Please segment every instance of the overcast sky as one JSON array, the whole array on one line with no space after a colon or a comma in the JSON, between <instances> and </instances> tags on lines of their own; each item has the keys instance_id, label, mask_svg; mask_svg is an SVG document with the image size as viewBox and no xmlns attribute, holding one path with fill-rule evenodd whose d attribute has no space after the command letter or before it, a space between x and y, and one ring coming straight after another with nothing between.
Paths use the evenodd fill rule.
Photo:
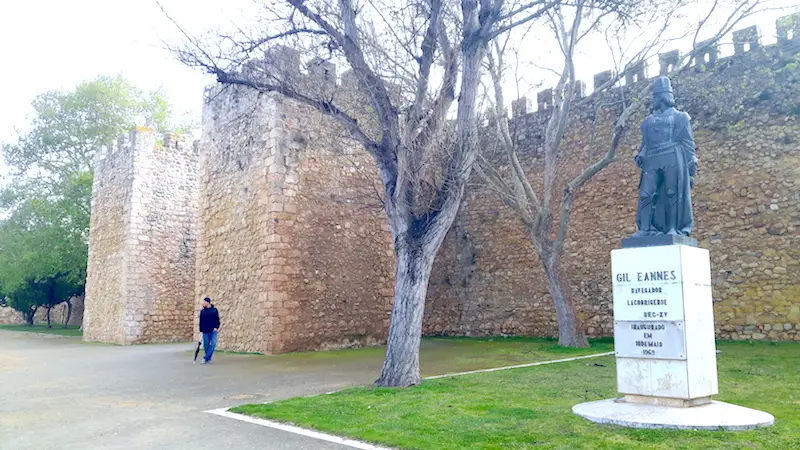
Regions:
<instances>
[{"instance_id":1,"label":"overcast sky","mask_svg":"<svg viewBox=\"0 0 800 450\"><path fill-rule=\"evenodd\" d=\"M203 87L213 81L207 76L183 66L162 48L162 40L176 41L179 37L175 28L163 15L154 0L0 0L0 60L4 62L0 75L0 143L16 139L15 130L25 126L32 111L30 103L37 94L54 89L70 89L80 82L101 75L121 74L141 89L163 89L177 111L200 115ZM180 23L195 32L227 24L246 13L254 4L249 0L162 0L163 4ZM579 75L591 86L591 75L608 67L598 67L602 62L595 50L585 48L582 60L577 61ZM758 22L764 32L766 42L774 42L774 19L789 12L763 14ZM780 0L786 5L797 5L798 0ZM4 169L0 160L0 175Z\"/></svg>"}]
</instances>

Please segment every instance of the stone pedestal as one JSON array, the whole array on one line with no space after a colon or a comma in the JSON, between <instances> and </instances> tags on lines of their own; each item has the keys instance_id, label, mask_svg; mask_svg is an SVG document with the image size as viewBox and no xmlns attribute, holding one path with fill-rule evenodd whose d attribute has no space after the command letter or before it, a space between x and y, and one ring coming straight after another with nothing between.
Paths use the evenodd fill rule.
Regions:
<instances>
[{"instance_id":1,"label":"stone pedestal","mask_svg":"<svg viewBox=\"0 0 800 450\"><path fill-rule=\"evenodd\" d=\"M718 391L711 284L710 258L708 250L697 248L693 239L659 236L652 238L633 238L624 240L622 249L613 250L611 255L613 283L615 342L618 392L624 395L621 399L586 403L573 407L574 412L592 421L636 427L659 428L715 428L744 429L771 424L773 419L769 414L710 400ZM713 418L706 419L705 409Z\"/></svg>"},{"instance_id":2,"label":"stone pedestal","mask_svg":"<svg viewBox=\"0 0 800 450\"><path fill-rule=\"evenodd\" d=\"M630 401L648 404L686 405L709 402L711 396L718 393L710 271L710 259L708 250L686 245L663 245L652 247L623 248L612 251L615 340L618 391Z\"/></svg>"}]
</instances>

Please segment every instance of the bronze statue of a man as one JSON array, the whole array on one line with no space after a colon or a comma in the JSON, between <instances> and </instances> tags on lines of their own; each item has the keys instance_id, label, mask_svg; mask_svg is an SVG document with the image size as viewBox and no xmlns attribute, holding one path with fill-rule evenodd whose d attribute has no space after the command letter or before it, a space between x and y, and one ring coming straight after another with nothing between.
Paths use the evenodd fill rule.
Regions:
<instances>
[{"instance_id":1,"label":"bronze statue of a man","mask_svg":"<svg viewBox=\"0 0 800 450\"><path fill-rule=\"evenodd\" d=\"M646 236L667 234L689 236L693 227L693 216L691 200L691 189L694 185L697 161L690 117L687 113L674 109L675 101L669 78L662 76L655 80L652 87L654 113L648 116L641 125L643 139L640 151L635 158L637 166L641 168L638 207L636 221L638 229L634 236Z\"/></svg>"}]
</instances>

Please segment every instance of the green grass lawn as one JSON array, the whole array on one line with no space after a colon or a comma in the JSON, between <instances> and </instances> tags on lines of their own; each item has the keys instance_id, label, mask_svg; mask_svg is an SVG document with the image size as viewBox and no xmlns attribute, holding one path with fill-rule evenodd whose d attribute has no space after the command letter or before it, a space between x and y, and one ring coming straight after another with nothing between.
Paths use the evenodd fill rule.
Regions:
<instances>
[{"instance_id":1,"label":"green grass lawn","mask_svg":"<svg viewBox=\"0 0 800 450\"><path fill-rule=\"evenodd\" d=\"M63 324L53 324L52 328L48 328L46 324L37 324L32 326L26 325L0 325L0 330L31 332L57 335L68 336L82 336L82 332L78 326L70 326L64 329Z\"/></svg>"},{"instance_id":2,"label":"green grass lawn","mask_svg":"<svg viewBox=\"0 0 800 450\"><path fill-rule=\"evenodd\" d=\"M769 412L777 418L774 426L758 430L738 432L711 431L641 430L592 423L571 413L571 407L577 403L616 397L614 357L609 356L543 366L425 381L419 386L407 389L356 388L329 395L293 399L267 404L241 406L232 411L271 419L398 448L419 449L787 449L800 448L800 345L791 343L718 342L718 364L721 393L716 399Z\"/></svg>"}]
</instances>

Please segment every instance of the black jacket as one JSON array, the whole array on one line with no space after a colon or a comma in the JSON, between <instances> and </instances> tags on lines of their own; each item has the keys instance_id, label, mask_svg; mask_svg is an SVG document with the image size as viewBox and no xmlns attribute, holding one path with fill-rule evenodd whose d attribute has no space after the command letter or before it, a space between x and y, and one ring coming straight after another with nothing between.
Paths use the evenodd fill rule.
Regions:
<instances>
[{"instance_id":1,"label":"black jacket","mask_svg":"<svg viewBox=\"0 0 800 450\"><path fill-rule=\"evenodd\" d=\"M205 333L209 333L216 329L220 328L220 321L218 311L213 305L209 308L203 308L200 313L199 318L199 328L200 332Z\"/></svg>"}]
</instances>

